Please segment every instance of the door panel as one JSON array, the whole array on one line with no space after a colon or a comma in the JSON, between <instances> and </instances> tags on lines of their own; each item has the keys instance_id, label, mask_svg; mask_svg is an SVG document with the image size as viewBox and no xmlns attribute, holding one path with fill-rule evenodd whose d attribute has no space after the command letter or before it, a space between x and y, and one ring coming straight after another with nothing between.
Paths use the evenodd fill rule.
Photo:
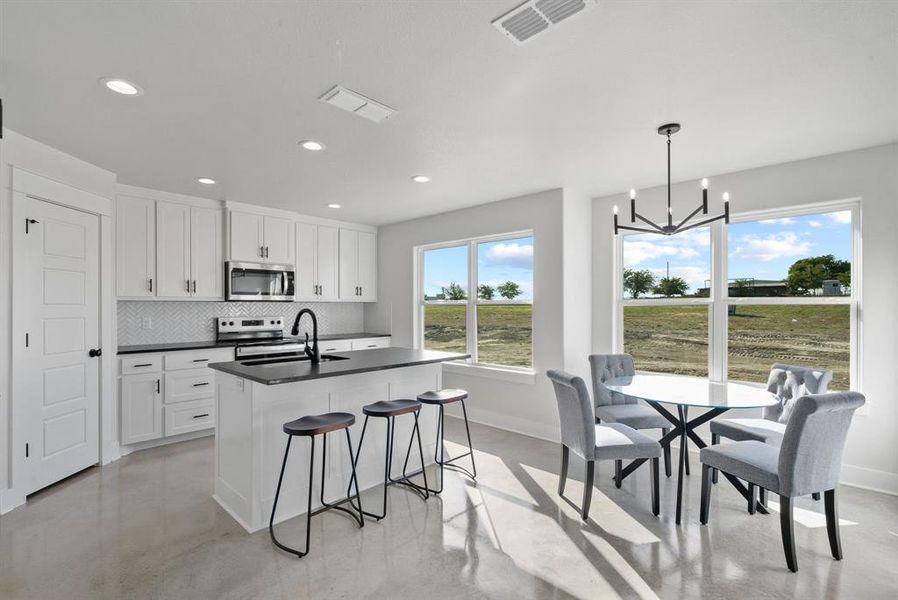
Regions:
<instances>
[{"instance_id":1,"label":"door panel","mask_svg":"<svg viewBox=\"0 0 898 600\"><path fill-rule=\"evenodd\" d=\"M294 265L293 248L293 221L277 217L265 216L263 221L264 225L264 244L266 248L265 263Z\"/></svg>"},{"instance_id":2,"label":"door panel","mask_svg":"<svg viewBox=\"0 0 898 600\"><path fill-rule=\"evenodd\" d=\"M190 297L188 282L190 277L189 251L190 247L190 207L183 205L165 202L158 202L156 211L157 227L157 240L156 247L158 286L157 297Z\"/></svg>"},{"instance_id":3,"label":"door panel","mask_svg":"<svg viewBox=\"0 0 898 600\"><path fill-rule=\"evenodd\" d=\"M375 301L377 296L376 289L376 269L377 265L376 254L376 234L368 232L358 232L358 284L360 288L360 299L367 301Z\"/></svg>"},{"instance_id":4,"label":"door panel","mask_svg":"<svg viewBox=\"0 0 898 600\"><path fill-rule=\"evenodd\" d=\"M259 262L263 261L262 252L262 217L256 214L234 211L230 213L229 241L230 249L229 260L236 261Z\"/></svg>"},{"instance_id":5,"label":"door panel","mask_svg":"<svg viewBox=\"0 0 898 600\"><path fill-rule=\"evenodd\" d=\"M191 208L191 223L190 250L191 262L190 271L194 286L191 293L193 297L223 300L222 220L222 214L220 209Z\"/></svg>"},{"instance_id":6,"label":"door panel","mask_svg":"<svg viewBox=\"0 0 898 600\"><path fill-rule=\"evenodd\" d=\"M338 228L319 226L318 230L317 251L317 263L318 283L320 287L320 299L338 299L338 273L339 250L338 239Z\"/></svg>"},{"instance_id":7,"label":"door panel","mask_svg":"<svg viewBox=\"0 0 898 600\"><path fill-rule=\"evenodd\" d=\"M339 295L340 299L351 300L358 300L359 297L357 292L358 280L358 232L351 230L341 228L339 231Z\"/></svg>"},{"instance_id":8,"label":"door panel","mask_svg":"<svg viewBox=\"0 0 898 600\"><path fill-rule=\"evenodd\" d=\"M316 288L318 284L316 271L318 238L317 234L318 226L300 222L296 226L295 286L296 300L317 300Z\"/></svg>"},{"instance_id":9,"label":"door panel","mask_svg":"<svg viewBox=\"0 0 898 600\"><path fill-rule=\"evenodd\" d=\"M155 252L156 244L155 221L155 201L125 196L119 196L116 202L116 281L117 295L125 297L155 297Z\"/></svg>"},{"instance_id":10,"label":"door panel","mask_svg":"<svg viewBox=\"0 0 898 600\"><path fill-rule=\"evenodd\" d=\"M88 357L88 350L99 345L99 217L15 193L14 199L14 219L32 219L36 222L25 228L14 228L13 253L13 394L15 419L24 426L14 439L16 456L24 456L24 473L21 483L26 495L96 463L99 455L99 359Z\"/></svg>"}]
</instances>

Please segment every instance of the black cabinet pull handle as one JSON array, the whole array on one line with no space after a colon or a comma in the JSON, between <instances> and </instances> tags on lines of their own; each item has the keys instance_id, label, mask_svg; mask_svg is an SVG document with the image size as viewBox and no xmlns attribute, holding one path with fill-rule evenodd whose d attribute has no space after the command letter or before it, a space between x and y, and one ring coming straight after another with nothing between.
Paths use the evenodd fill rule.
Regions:
<instances>
[{"instance_id":1,"label":"black cabinet pull handle","mask_svg":"<svg viewBox=\"0 0 898 600\"><path fill-rule=\"evenodd\" d=\"M203 382L201 383L197 383L193 384L193 387L197 387L209 385L209 382Z\"/></svg>"},{"instance_id":2,"label":"black cabinet pull handle","mask_svg":"<svg viewBox=\"0 0 898 600\"><path fill-rule=\"evenodd\" d=\"M150 367L154 365L151 363L142 363L140 364L136 364L132 366L136 368L139 367Z\"/></svg>"},{"instance_id":3,"label":"black cabinet pull handle","mask_svg":"<svg viewBox=\"0 0 898 600\"><path fill-rule=\"evenodd\" d=\"M204 359L194 359L193 362L195 363L202 362L206 362L210 359L206 358L202 358Z\"/></svg>"},{"instance_id":4,"label":"black cabinet pull handle","mask_svg":"<svg viewBox=\"0 0 898 600\"><path fill-rule=\"evenodd\" d=\"M161 393L161 381L162 380L158 379L156 381L156 394Z\"/></svg>"},{"instance_id":5,"label":"black cabinet pull handle","mask_svg":"<svg viewBox=\"0 0 898 600\"><path fill-rule=\"evenodd\" d=\"M197 290L196 289L196 280L193 280L193 287L192 292L195 294Z\"/></svg>"},{"instance_id":6,"label":"black cabinet pull handle","mask_svg":"<svg viewBox=\"0 0 898 600\"><path fill-rule=\"evenodd\" d=\"M151 278L149 278L149 292L153 292L153 279Z\"/></svg>"},{"instance_id":7,"label":"black cabinet pull handle","mask_svg":"<svg viewBox=\"0 0 898 600\"><path fill-rule=\"evenodd\" d=\"M202 413L204 414L195 415L191 418L196 419L210 416L209 413Z\"/></svg>"}]
</instances>

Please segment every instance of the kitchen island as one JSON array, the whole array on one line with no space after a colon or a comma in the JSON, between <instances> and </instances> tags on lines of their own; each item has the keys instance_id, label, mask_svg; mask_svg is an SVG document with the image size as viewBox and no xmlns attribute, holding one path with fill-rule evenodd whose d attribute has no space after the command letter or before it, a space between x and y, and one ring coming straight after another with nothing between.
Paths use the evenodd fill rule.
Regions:
<instances>
[{"instance_id":1,"label":"kitchen island","mask_svg":"<svg viewBox=\"0 0 898 600\"><path fill-rule=\"evenodd\" d=\"M306 359L260 359L210 364L210 368L219 372L215 379L218 390L215 412L215 500L248 531L253 532L267 526L287 437L282 430L283 424L304 416L340 411L354 414L357 420L350 433L356 451L363 419L362 407L376 401L415 397L423 391L441 389L442 362L465 359L469 355L392 347L324 355L318 365ZM305 513L308 488L309 445L307 440L296 439L292 446L277 511L277 522ZM361 490L382 484L386 429L384 419L373 419L369 424L357 468ZM350 463L344 434L328 437L325 500L329 502L345 497L350 477ZM394 472L401 471L414 420L408 416L397 418L393 464ZM420 428L426 462L432 463L436 431L436 412L423 407L420 416ZM313 510L319 506L320 461L317 457ZM420 467L413 457L408 470L413 471Z\"/></svg>"}]
</instances>

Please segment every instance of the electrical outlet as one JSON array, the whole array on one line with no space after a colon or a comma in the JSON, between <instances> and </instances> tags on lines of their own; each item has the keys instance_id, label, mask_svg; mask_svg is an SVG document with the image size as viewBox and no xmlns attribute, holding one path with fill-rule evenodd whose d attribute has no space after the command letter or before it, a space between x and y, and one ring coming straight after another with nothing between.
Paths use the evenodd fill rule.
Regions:
<instances>
[{"instance_id":1,"label":"electrical outlet","mask_svg":"<svg viewBox=\"0 0 898 600\"><path fill-rule=\"evenodd\" d=\"M146 317L142 319L142 328L148 330L152 329L152 319L148 317Z\"/></svg>"}]
</instances>

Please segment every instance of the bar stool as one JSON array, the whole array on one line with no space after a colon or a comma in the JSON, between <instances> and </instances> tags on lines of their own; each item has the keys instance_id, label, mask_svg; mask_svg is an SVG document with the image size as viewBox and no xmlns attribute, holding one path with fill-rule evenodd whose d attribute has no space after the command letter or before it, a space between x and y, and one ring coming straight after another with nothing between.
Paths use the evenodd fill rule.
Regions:
<instances>
[{"instance_id":1,"label":"bar stool","mask_svg":"<svg viewBox=\"0 0 898 600\"><path fill-rule=\"evenodd\" d=\"M468 394L465 390L457 389L446 389L437 391L429 391L421 394L416 397L423 404L439 406L437 429L437 438L434 456L434 460L440 467L440 483L438 489L428 489L429 493L440 494L443 489L443 482L444 468L451 468L463 473L472 479L476 479L477 472L473 454L473 450L464 400L468 398ZM469 451L445 461L444 434L444 406L455 402L460 402L463 413ZM452 462L470 455L472 464L472 472Z\"/></svg>"},{"instance_id":2,"label":"bar stool","mask_svg":"<svg viewBox=\"0 0 898 600\"><path fill-rule=\"evenodd\" d=\"M383 509L381 514L364 511L358 508L363 514L374 518L379 521L386 516L387 506L387 493L389 484L400 484L406 486L418 494L426 501L429 497L428 488L418 421L418 416L421 406L420 401L408 399L397 399L399 400L380 401L364 406L362 410L365 415L365 419L358 446L358 451L355 459L357 464L360 455L369 418L385 418L387 427L386 438L383 496ZM401 478L395 479L391 475L395 428L395 417L406 414L414 414L414 426L410 438ZM424 486L419 486L411 481L407 472L407 467L412 447L415 437L417 438L421 463L421 472L424 478ZM347 497L350 491L348 487Z\"/></svg>"},{"instance_id":3,"label":"bar stool","mask_svg":"<svg viewBox=\"0 0 898 600\"><path fill-rule=\"evenodd\" d=\"M276 493L270 516L269 530L272 541L277 547L300 558L308 554L309 550L311 517L327 510L334 509L347 513L363 528L364 523L359 491L355 470L356 463L348 428L355 423L355 416L349 413L334 412L317 415L306 416L284 424L283 430L288 436L284 457L278 481ZM309 465L309 482L307 508L305 550L301 551L284 545L276 539L273 527L276 509L292 440L294 436L310 437L311 450ZM347 492L347 498L334 504L327 504L324 499L325 475L327 464L327 433L345 429L352 471L350 481L350 488L354 480L356 489L356 500L358 504L358 514L338 505L348 501L355 508ZM322 506L314 511L311 511L315 452L315 435L323 435L322 465L320 499Z\"/></svg>"}]
</instances>

